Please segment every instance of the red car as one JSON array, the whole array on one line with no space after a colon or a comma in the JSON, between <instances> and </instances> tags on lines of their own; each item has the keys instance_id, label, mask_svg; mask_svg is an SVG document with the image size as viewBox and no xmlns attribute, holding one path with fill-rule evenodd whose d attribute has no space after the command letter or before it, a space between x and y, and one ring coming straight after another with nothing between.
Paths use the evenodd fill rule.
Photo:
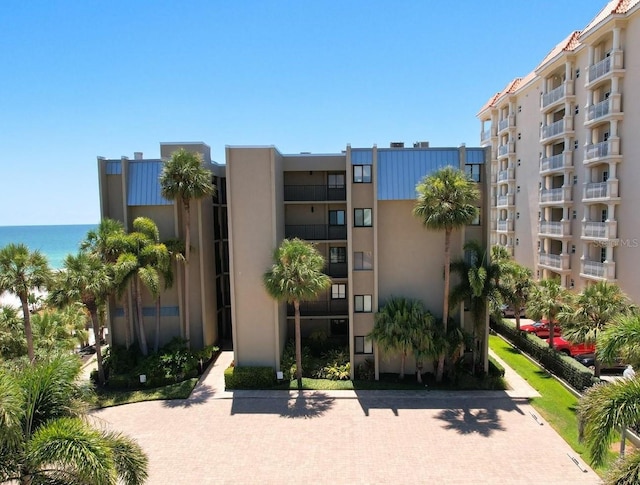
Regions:
<instances>
[{"instance_id":1,"label":"red car","mask_svg":"<svg viewBox=\"0 0 640 485\"><path fill-rule=\"evenodd\" d=\"M534 334L538 337L548 339L550 334L548 322L534 322L536 323L525 325L521 325L520 329L527 332ZM554 336L561 336L561 330L559 326L555 324L554 329Z\"/></svg>"},{"instance_id":2,"label":"red car","mask_svg":"<svg viewBox=\"0 0 640 485\"><path fill-rule=\"evenodd\" d=\"M565 353L567 355L574 357L577 355L586 354L591 354L595 353L595 344L587 344L583 343L573 344L561 337L554 337L553 341L554 347L557 351ZM547 338L547 343L549 340Z\"/></svg>"}]
</instances>

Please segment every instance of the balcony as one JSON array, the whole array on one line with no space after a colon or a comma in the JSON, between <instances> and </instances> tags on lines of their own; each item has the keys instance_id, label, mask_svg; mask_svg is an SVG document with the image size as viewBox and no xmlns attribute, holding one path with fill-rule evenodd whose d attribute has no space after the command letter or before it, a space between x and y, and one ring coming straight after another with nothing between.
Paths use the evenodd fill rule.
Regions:
<instances>
[{"instance_id":1,"label":"balcony","mask_svg":"<svg viewBox=\"0 0 640 485\"><path fill-rule=\"evenodd\" d=\"M499 146L498 149L498 154L497 158L500 159L508 156L509 155L515 154L515 143L513 142L509 142L507 143Z\"/></svg>"},{"instance_id":2,"label":"balcony","mask_svg":"<svg viewBox=\"0 0 640 485\"><path fill-rule=\"evenodd\" d=\"M605 161L610 158L620 158L620 141L618 137L607 141L586 145L584 159L583 163L586 165Z\"/></svg>"},{"instance_id":3,"label":"balcony","mask_svg":"<svg viewBox=\"0 0 640 485\"><path fill-rule=\"evenodd\" d=\"M541 105L541 109L544 111L549 110L555 106L560 104L565 101L566 98L574 95L574 90L573 81L565 81L564 83L552 90L546 93L542 96Z\"/></svg>"},{"instance_id":4,"label":"balcony","mask_svg":"<svg viewBox=\"0 0 640 485\"><path fill-rule=\"evenodd\" d=\"M617 239L617 220L603 222L585 221L582 222L582 231L581 238L588 240L613 240Z\"/></svg>"},{"instance_id":5,"label":"balcony","mask_svg":"<svg viewBox=\"0 0 640 485\"><path fill-rule=\"evenodd\" d=\"M580 276L586 278L601 281L613 281L616 279L615 262L601 262L586 260L582 260L581 263Z\"/></svg>"},{"instance_id":6,"label":"balcony","mask_svg":"<svg viewBox=\"0 0 640 485\"><path fill-rule=\"evenodd\" d=\"M284 202L295 201L305 202L334 201L346 201L346 187L329 187L325 185L284 185Z\"/></svg>"},{"instance_id":7,"label":"balcony","mask_svg":"<svg viewBox=\"0 0 640 485\"><path fill-rule=\"evenodd\" d=\"M296 237L301 239L313 241L324 240L347 240L347 229L345 225L308 224L310 225L285 225L285 238L292 238Z\"/></svg>"},{"instance_id":8,"label":"balcony","mask_svg":"<svg viewBox=\"0 0 640 485\"><path fill-rule=\"evenodd\" d=\"M619 50L611 53L611 55L589 67L587 73L587 79L585 87L590 88L597 82L612 77L612 75L617 73L620 74L624 72L623 63L623 52Z\"/></svg>"},{"instance_id":9,"label":"balcony","mask_svg":"<svg viewBox=\"0 0 640 485\"><path fill-rule=\"evenodd\" d=\"M508 169L499 171L497 175L497 182L504 182L510 180L514 180L515 178L515 171L512 167Z\"/></svg>"},{"instance_id":10,"label":"balcony","mask_svg":"<svg viewBox=\"0 0 640 485\"><path fill-rule=\"evenodd\" d=\"M570 255L566 254L559 255L557 254L539 253L539 265L551 269L555 271L570 271Z\"/></svg>"},{"instance_id":11,"label":"balcony","mask_svg":"<svg viewBox=\"0 0 640 485\"><path fill-rule=\"evenodd\" d=\"M611 118L620 119L622 118L621 104L621 94L612 94L609 98L587 107L584 125L587 127L594 125L601 122L610 120Z\"/></svg>"},{"instance_id":12,"label":"balcony","mask_svg":"<svg viewBox=\"0 0 640 485\"><path fill-rule=\"evenodd\" d=\"M568 203L572 202L571 187L559 187L561 188L545 189L540 190L540 194L539 201L540 204L551 204L549 205Z\"/></svg>"},{"instance_id":13,"label":"balcony","mask_svg":"<svg viewBox=\"0 0 640 485\"><path fill-rule=\"evenodd\" d=\"M574 130L573 123L573 116L565 116L564 118L547 125L541 126L540 141L544 143L548 142L553 139L562 137L566 135L573 134Z\"/></svg>"},{"instance_id":14,"label":"balcony","mask_svg":"<svg viewBox=\"0 0 640 485\"><path fill-rule=\"evenodd\" d=\"M582 201L586 203L605 202L614 199L618 199L618 180L613 180L611 179L604 182L587 183L584 187Z\"/></svg>"},{"instance_id":15,"label":"balcony","mask_svg":"<svg viewBox=\"0 0 640 485\"><path fill-rule=\"evenodd\" d=\"M497 197L496 202L496 207L511 206L515 205L514 202L514 195L512 194L505 194L507 195L502 195Z\"/></svg>"},{"instance_id":16,"label":"balcony","mask_svg":"<svg viewBox=\"0 0 640 485\"><path fill-rule=\"evenodd\" d=\"M514 128L515 126L515 114L511 114L507 117L503 119L498 122L498 134L502 133L510 128Z\"/></svg>"},{"instance_id":17,"label":"balcony","mask_svg":"<svg viewBox=\"0 0 640 485\"><path fill-rule=\"evenodd\" d=\"M539 236L546 237L558 238L571 237L571 221L540 221L538 231Z\"/></svg>"},{"instance_id":18,"label":"balcony","mask_svg":"<svg viewBox=\"0 0 640 485\"><path fill-rule=\"evenodd\" d=\"M512 219L507 219L505 220L498 220L497 223L497 231L500 232L510 232L514 231L514 223Z\"/></svg>"},{"instance_id":19,"label":"balcony","mask_svg":"<svg viewBox=\"0 0 640 485\"><path fill-rule=\"evenodd\" d=\"M325 316L348 315L348 300L344 299L335 299L331 300L321 300L300 302L300 313L302 317L311 316ZM291 304L287 306L287 314L290 318L294 316L294 308Z\"/></svg>"},{"instance_id":20,"label":"balcony","mask_svg":"<svg viewBox=\"0 0 640 485\"><path fill-rule=\"evenodd\" d=\"M565 152L555 155L548 157L542 158L540 161L540 171L541 175L559 171L563 171L569 169L573 167L572 158L572 151L566 151Z\"/></svg>"},{"instance_id":21,"label":"balcony","mask_svg":"<svg viewBox=\"0 0 640 485\"><path fill-rule=\"evenodd\" d=\"M324 268L324 273L333 278L346 278L348 275L348 268L347 263L331 263Z\"/></svg>"},{"instance_id":22,"label":"balcony","mask_svg":"<svg viewBox=\"0 0 640 485\"><path fill-rule=\"evenodd\" d=\"M491 129L486 130L481 133L481 143L482 145L487 144L489 143L492 136L492 131L494 131L490 128Z\"/></svg>"}]
</instances>

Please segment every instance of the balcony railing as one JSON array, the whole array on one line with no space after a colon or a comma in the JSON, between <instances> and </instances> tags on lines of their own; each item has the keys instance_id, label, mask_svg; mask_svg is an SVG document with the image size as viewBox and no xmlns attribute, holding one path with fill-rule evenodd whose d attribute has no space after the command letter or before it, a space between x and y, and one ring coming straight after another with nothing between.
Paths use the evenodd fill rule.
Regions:
<instances>
[{"instance_id":1,"label":"balcony railing","mask_svg":"<svg viewBox=\"0 0 640 485\"><path fill-rule=\"evenodd\" d=\"M541 221L539 225L539 234L562 235L563 233L563 225L561 221Z\"/></svg>"},{"instance_id":2,"label":"balcony railing","mask_svg":"<svg viewBox=\"0 0 640 485\"><path fill-rule=\"evenodd\" d=\"M582 238L608 239L617 239L617 221L613 220L611 221L600 222L594 221L583 221L582 226Z\"/></svg>"},{"instance_id":3,"label":"balcony railing","mask_svg":"<svg viewBox=\"0 0 640 485\"><path fill-rule=\"evenodd\" d=\"M563 84L558 87L550 91L542 96L542 107L544 108L549 105L554 103L559 100L565 96L565 84Z\"/></svg>"},{"instance_id":4,"label":"balcony railing","mask_svg":"<svg viewBox=\"0 0 640 485\"><path fill-rule=\"evenodd\" d=\"M561 188L548 189L544 189L540 191L540 201L541 203L569 201L571 199L570 194L570 188L560 187Z\"/></svg>"},{"instance_id":5,"label":"balcony railing","mask_svg":"<svg viewBox=\"0 0 640 485\"><path fill-rule=\"evenodd\" d=\"M501 170L497 175L497 181L500 182L515 178L513 176L513 169L507 169L505 170Z\"/></svg>"},{"instance_id":6,"label":"balcony railing","mask_svg":"<svg viewBox=\"0 0 640 485\"><path fill-rule=\"evenodd\" d=\"M611 100L607 99L596 104L589 106L587 110L586 117L586 121L592 121L603 117L609 114L611 110Z\"/></svg>"},{"instance_id":7,"label":"balcony railing","mask_svg":"<svg viewBox=\"0 0 640 485\"><path fill-rule=\"evenodd\" d=\"M513 205L513 196L510 194L505 194L507 195L502 195L497 197L496 206L502 206Z\"/></svg>"},{"instance_id":8,"label":"balcony railing","mask_svg":"<svg viewBox=\"0 0 640 485\"><path fill-rule=\"evenodd\" d=\"M331 300L321 300L300 302L300 313L302 317L308 316L341 315L348 315L348 299L333 299ZM294 309L293 305L287 305L287 316L294 316Z\"/></svg>"},{"instance_id":9,"label":"balcony railing","mask_svg":"<svg viewBox=\"0 0 640 485\"><path fill-rule=\"evenodd\" d=\"M491 129L490 129L483 131L481 134L481 142L483 142L488 141L491 137Z\"/></svg>"},{"instance_id":10,"label":"balcony railing","mask_svg":"<svg viewBox=\"0 0 640 485\"><path fill-rule=\"evenodd\" d=\"M599 182L593 183L586 184L584 192L584 198L589 199L604 198L608 196L608 187L607 182Z\"/></svg>"},{"instance_id":11,"label":"balcony railing","mask_svg":"<svg viewBox=\"0 0 640 485\"><path fill-rule=\"evenodd\" d=\"M325 267L324 271L328 276L336 278L343 278L347 277L348 273L348 268L347 263L331 263Z\"/></svg>"},{"instance_id":12,"label":"balcony railing","mask_svg":"<svg viewBox=\"0 0 640 485\"><path fill-rule=\"evenodd\" d=\"M329 187L325 185L284 185L284 201L342 201L346 200L346 187Z\"/></svg>"},{"instance_id":13,"label":"balcony railing","mask_svg":"<svg viewBox=\"0 0 640 485\"><path fill-rule=\"evenodd\" d=\"M611 57L606 57L606 58L589 67L588 72L588 82L591 82L607 74L611 71Z\"/></svg>"},{"instance_id":14,"label":"balcony railing","mask_svg":"<svg viewBox=\"0 0 640 485\"><path fill-rule=\"evenodd\" d=\"M297 238L308 240L346 240L347 236L347 226L341 225L309 224L311 225L285 225L285 237L290 238L299 237Z\"/></svg>"},{"instance_id":15,"label":"balcony railing","mask_svg":"<svg viewBox=\"0 0 640 485\"><path fill-rule=\"evenodd\" d=\"M516 126L515 125L515 115L511 114L506 117L498 122L498 132L500 132L510 127Z\"/></svg>"},{"instance_id":16,"label":"balcony railing","mask_svg":"<svg viewBox=\"0 0 640 485\"><path fill-rule=\"evenodd\" d=\"M610 152L610 141L604 141L599 143L587 145L585 149L585 160L589 160L608 156Z\"/></svg>"},{"instance_id":17,"label":"balcony railing","mask_svg":"<svg viewBox=\"0 0 640 485\"><path fill-rule=\"evenodd\" d=\"M558 269L562 269L562 259L561 255L551 254L543 254L545 253L539 255L539 264L542 265Z\"/></svg>"},{"instance_id":18,"label":"balcony railing","mask_svg":"<svg viewBox=\"0 0 640 485\"><path fill-rule=\"evenodd\" d=\"M498 220L497 223L497 230L500 231L513 231L513 224L512 220L506 219L508 220Z\"/></svg>"},{"instance_id":19,"label":"balcony railing","mask_svg":"<svg viewBox=\"0 0 640 485\"><path fill-rule=\"evenodd\" d=\"M542 126L541 134L541 138L543 139L558 135L564 132L564 120L561 119L548 125Z\"/></svg>"},{"instance_id":20,"label":"balcony railing","mask_svg":"<svg viewBox=\"0 0 640 485\"><path fill-rule=\"evenodd\" d=\"M505 144L507 145L500 145L498 148L498 156L503 156L508 154L509 150L509 144Z\"/></svg>"},{"instance_id":21,"label":"balcony railing","mask_svg":"<svg viewBox=\"0 0 640 485\"><path fill-rule=\"evenodd\" d=\"M540 166L540 170L541 172L549 170L560 169L558 168L563 168L564 164L564 154L560 154L552 156L541 159Z\"/></svg>"}]
</instances>

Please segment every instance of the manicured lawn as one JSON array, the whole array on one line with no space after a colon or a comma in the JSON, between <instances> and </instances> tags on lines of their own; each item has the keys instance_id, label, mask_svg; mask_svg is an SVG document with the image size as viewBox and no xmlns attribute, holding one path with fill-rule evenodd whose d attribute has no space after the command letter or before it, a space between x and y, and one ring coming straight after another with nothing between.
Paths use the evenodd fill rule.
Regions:
<instances>
[{"instance_id":1,"label":"manicured lawn","mask_svg":"<svg viewBox=\"0 0 640 485\"><path fill-rule=\"evenodd\" d=\"M144 401L161 400L184 399L188 398L198 381L198 378L192 378L179 383L157 388L131 391L121 391L99 390L96 394L96 407L101 408Z\"/></svg>"},{"instance_id":2,"label":"manicured lawn","mask_svg":"<svg viewBox=\"0 0 640 485\"><path fill-rule=\"evenodd\" d=\"M491 349L536 390L540 393L541 397L531 398L531 404L540 414L581 457L586 463L590 462L586 447L578 441L578 424L576 414L577 398L559 382L555 379L545 370L533 363L518 350L497 336L491 334L489 344ZM611 451L609 464L618 456ZM608 464L598 469L598 473L602 473L608 468Z\"/></svg>"}]
</instances>

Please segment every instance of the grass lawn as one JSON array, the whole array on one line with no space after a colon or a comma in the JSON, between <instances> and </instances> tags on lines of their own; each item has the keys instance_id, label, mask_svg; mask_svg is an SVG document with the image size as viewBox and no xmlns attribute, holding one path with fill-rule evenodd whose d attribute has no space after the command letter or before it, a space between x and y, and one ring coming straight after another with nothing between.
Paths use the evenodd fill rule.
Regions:
<instances>
[{"instance_id":1,"label":"grass lawn","mask_svg":"<svg viewBox=\"0 0 640 485\"><path fill-rule=\"evenodd\" d=\"M160 400L185 399L188 398L198 381L198 378L192 378L182 382L158 388L129 391L103 390L97 390L96 396L95 407L100 408L145 401Z\"/></svg>"},{"instance_id":2,"label":"grass lawn","mask_svg":"<svg viewBox=\"0 0 640 485\"><path fill-rule=\"evenodd\" d=\"M583 444L578 442L578 424L576 414L577 398L549 373L545 370L533 363L518 350L497 336L491 334L489 344L491 349L534 388L541 396L530 400L531 404L540 414L586 463L590 463L587 449ZM617 457L616 453L610 452L607 465L595 470L601 475Z\"/></svg>"}]
</instances>

